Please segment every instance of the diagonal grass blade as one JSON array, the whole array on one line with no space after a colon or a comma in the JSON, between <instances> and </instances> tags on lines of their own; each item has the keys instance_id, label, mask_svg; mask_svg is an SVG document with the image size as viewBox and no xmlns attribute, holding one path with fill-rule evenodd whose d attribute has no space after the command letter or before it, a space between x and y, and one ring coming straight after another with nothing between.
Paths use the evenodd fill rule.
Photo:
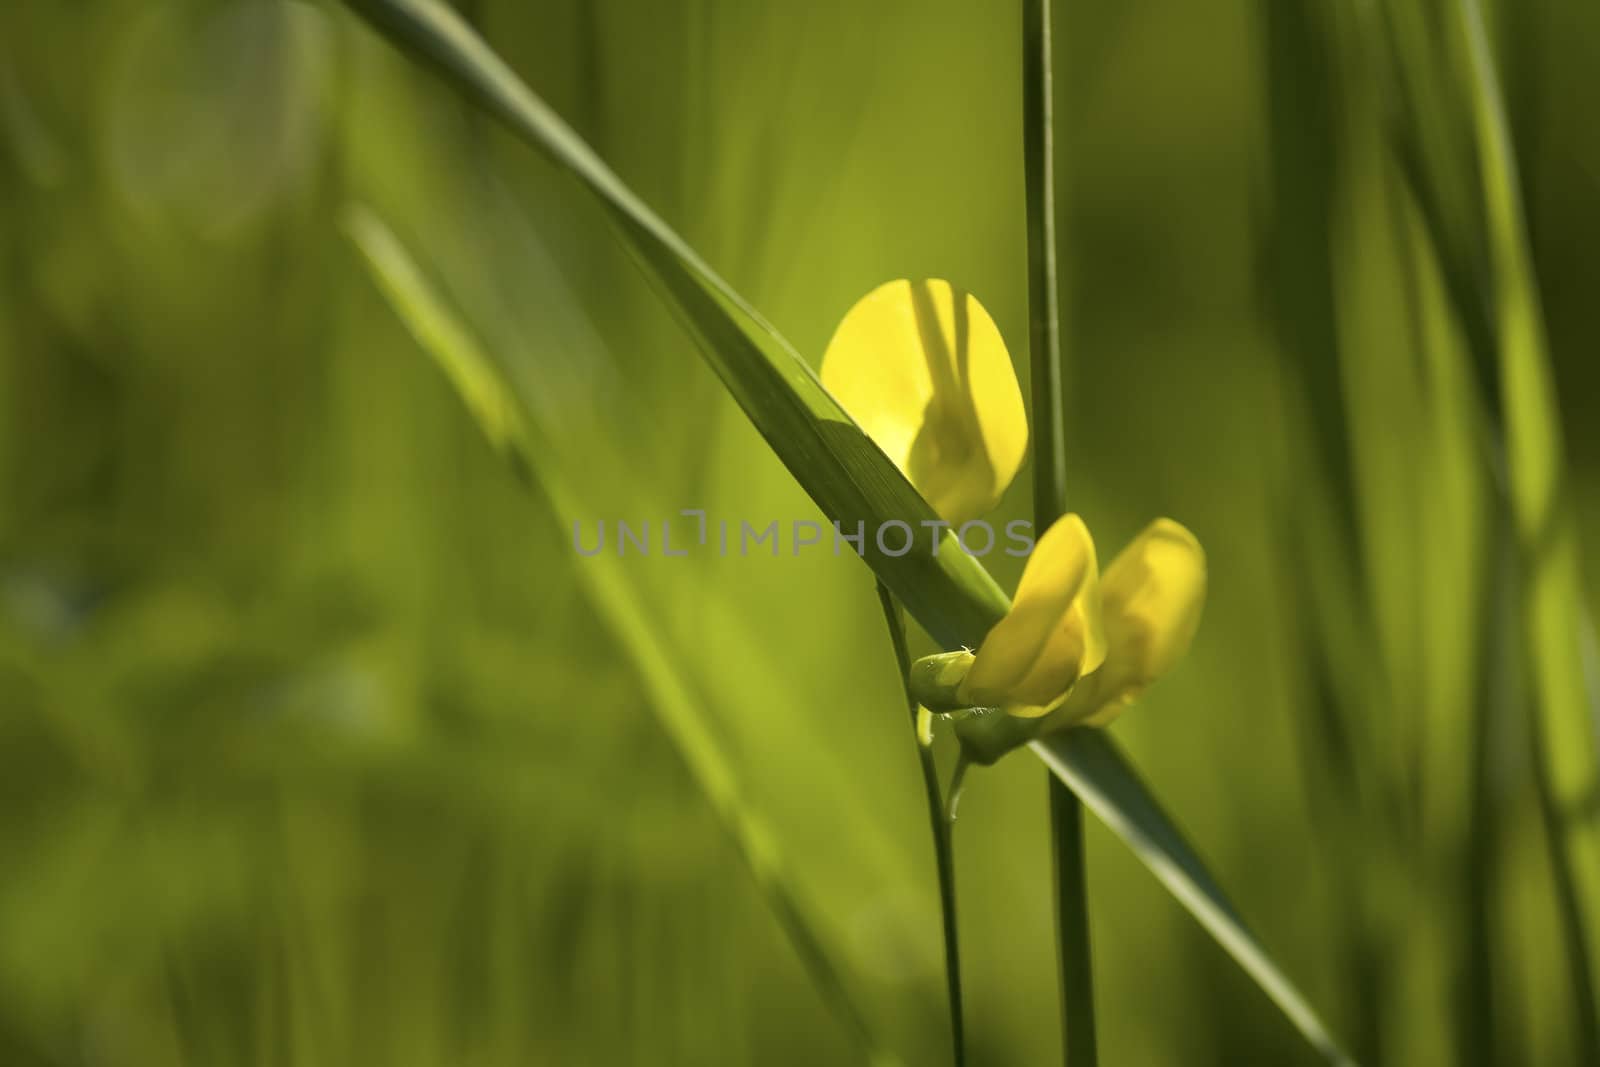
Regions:
<instances>
[{"instance_id":1,"label":"diagonal grass blade","mask_svg":"<svg viewBox=\"0 0 1600 1067\"><path fill-rule=\"evenodd\" d=\"M896 1062L880 1049L876 1036L855 1003L820 925L813 922L794 887L775 835L746 800L738 776L715 731L701 711L704 701L658 634L614 558L602 553L578 570L588 599L629 657L650 694L653 707L713 810L726 826L743 860L825 998L879 1066ZM545 496L559 515L582 514L573 490L544 454L515 394L505 386L498 368L434 289L425 274L387 225L368 209L357 206L348 211L346 229L387 300L419 344L443 370L483 432L530 489Z\"/></svg>"}]
</instances>

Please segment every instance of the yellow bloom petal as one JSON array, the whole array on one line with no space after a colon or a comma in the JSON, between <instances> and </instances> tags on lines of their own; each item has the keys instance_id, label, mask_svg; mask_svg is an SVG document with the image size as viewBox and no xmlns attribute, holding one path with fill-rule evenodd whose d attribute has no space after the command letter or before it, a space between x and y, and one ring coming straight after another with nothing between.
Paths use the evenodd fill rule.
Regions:
<instances>
[{"instance_id":1,"label":"yellow bloom petal","mask_svg":"<svg viewBox=\"0 0 1600 1067\"><path fill-rule=\"evenodd\" d=\"M960 695L971 704L1002 707L1010 714L1025 717L1043 716L1064 703L1080 678L1097 669L1106 657L1106 640L1100 620L1097 561L1091 536L1079 516L1068 515L1054 523L1038 542L1024 570L1011 611L988 633L962 684Z\"/></svg>"},{"instance_id":2,"label":"yellow bloom petal","mask_svg":"<svg viewBox=\"0 0 1600 1067\"><path fill-rule=\"evenodd\" d=\"M1154 521L1111 563L1100 585L1104 629L1108 650L1104 665L1078 688L1049 725L1103 725L1114 719L1155 680L1170 670L1188 650L1199 623L1206 594L1207 577L1205 552L1193 534L1180 524L1165 518Z\"/></svg>"},{"instance_id":3,"label":"yellow bloom petal","mask_svg":"<svg viewBox=\"0 0 1600 1067\"><path fill-rule=\"evenodd\" d=\"M822 383L944 519L958 525L992 510L1015 475L1027 450L1027 423L1014 367L996 325L975 298L944 280L887 282L864 297L845 316L825 351L821 372Z\"/></svg>"}]
</instances>

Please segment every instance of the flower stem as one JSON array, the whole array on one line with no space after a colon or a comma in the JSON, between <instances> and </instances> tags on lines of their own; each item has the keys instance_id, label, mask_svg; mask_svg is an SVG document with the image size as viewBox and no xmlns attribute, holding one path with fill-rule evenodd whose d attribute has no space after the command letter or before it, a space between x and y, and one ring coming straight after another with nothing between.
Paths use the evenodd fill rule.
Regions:
<instances>
[{"instance_id":1,"label":"flower stem","mask_svg":"<svg viewBox=\"0 0 1600 1067\"><path fill-rule=\"evenodd\" d=\"M879 580L877 590L893 646L910 715L910 722L919 759L934 846L941 902L946 975L954 1065L965 1066L965 1045L952 832L954 812L952 807L948 814L941 792L932 747L924 743L919 723L919 704L911 692L909 684L911 661L906 639L904 609L892 592ZM952 782L952 802L959 783Z\"/></svg>"},{"instance_id":2,"label":"flower stem","mask_svg":"<svg viewBox=\"0 0 1600 1067\"><path fill-rule=\"evenodd\" d=\"M1060 317L1056 262L1053 145L1051 28L1049 0L1023 0L1023 78L1024 156L1027 213L1031 383L1034 433L1034 516L1036 529L1044 530L1065 512L1064 386L1060 350ZM1069 1067L1093 1067L1097 1058L1082 812L1078 798L1053 775L1049 782L1065 1059Z\"/></svg>"},{"instance_id":3,"label":"flower stem","mask_svg":"<svg viewBox=\"0 0 1600 1067\"><path fill-rule=\"evenodd\" d=\"M1086 872L1081 801L1060 780L1052 776L1048 782L1055 874L1056 912L1062 1004L1064 1062L1072 1067L1095 1064L1098 1056L1093 1000L1092 960L1088 922Z\"/></svg>"},{"instance_id":4,"label":"flower stem","mask_svg":"<svg viewBox=\"0 0 1600 1067\"><path fill-rule=\"evenodd\" d=\"M1051 88L1050 19L1049 0L1023 0L1024 74L1024 155L1027 217L1031 384L1034 449L1034 502L1036 522L1050 523L1065 512L1065 448L1059 302L1057 280Z\"/></svg>"}]
</instances>

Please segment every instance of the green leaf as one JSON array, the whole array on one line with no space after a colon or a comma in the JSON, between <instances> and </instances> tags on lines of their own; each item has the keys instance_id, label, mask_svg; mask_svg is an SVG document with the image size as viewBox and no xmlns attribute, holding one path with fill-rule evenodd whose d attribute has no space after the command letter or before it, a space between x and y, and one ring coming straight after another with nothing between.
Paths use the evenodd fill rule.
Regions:
<instances>
[{"instance_id":1,"label":"green leaf","mask_svg":"<svg viewBox=\"0 0 1600 1067\"><path fill-rule=\"evenodd\" d=\"M526 482L531 472L532 436L515 394L506 388L502 374L471 334L457 319L390 228L371 210L356 204L345 213L345 230L362 254L372 276L416 340L443 371L491 445L508 460Z\"/></svg>"},{"instance_id":2,"label":"green leaf","mask_svg":"<svg viewBox=\"0 0 1600 1067\"><path fill-rule=\"evenodd\" d=\"M919 531L939 517L824 389L794 348L633 194L564 121L522 83L452 10L432 0L350 0L351 4L414 53L440 68L473 99L578 178L601 202L648 273L667 293L711 366L786 467L828 516L849 535L864 527L863 553L868 563L930 633L947 646L976 645L1007 608L1006 597L980 563L955 547L953 533L944 530L945 546L939 553L912 551L896 557L880 550L873 535L880 523L896 519ZM889 545L899 548L898 532Z\"/></svg>"},{"instance_id":3,"label":"green leaf","mask_svg":"<svg viewBox=\"0 0 1600 1067\"><path fill-rule=\"evenodd\" d=\"M836 960L845 954L830 947L822 925L814 920L795 888L776 836L747 798L734 765L705 712L706 698L683 669L681 657L665 643L615 556L599 553L577 570L584 592L637 671L664 729L682 754L701 792L728 830L741 857L823 995L878 1065L893 1063L853 1000ZM579 498L547 455L504 374L443 299L390 228L370 209L357 205L347 212L345 228L391 306L419 344L444 372L491 443L512 463L529 487L543 494L559 515L584 514Z\"/></svg>"},{"instance_id":4,"label":"green leaf","mask_svg":"<svg viewBox=\"0 0 1600 1067\"><path fill-rule=\"evenodd\" d=\"M1585 642L1592 633L1582 589L1576 517L1568 492L1559 413L1510 132L1479 0L1459 0L1458 7L1470 62L1472 115L1482 179L1490 277L1489 298L1494 314L1512 519L1523 569L1522 620L1537 706L1534 722L1540 786L1557 845L1555 857L1560 902L1569 935L1586 940L1572 951L1587 953L1573 973L1587 1057L1600 1053L1600 998L1595 975L1600 966L1600 823L1577 817L1600 780L1600 749L1596 733L1600 704L1585 662Z\"/></svg>"},{"instance_id":5,"label":"green leaf","mask_svg":"<svg viewBox=\"0 0 1600 1067\"><path fill-rule=\"evenodd\" d=\"M450 9L434 0L348 0L408 51L438 68L474 101L573 174L606 207L628 245L671 298L715 371L775 452L826 515L852 532L859 521L867 527L865 560L934 638L947 648L976 644L1009 607L1008 599L978 561L951 546L936 554L914 551L898 558L876 550L871 533L880 523L896 519L913 524L937 518L927 504L824 390L800 355L627 188L577 135L504 64ZM1034 751L1071 785L1265 990L1316 1048L1335 1064L1348 1062L1294 988L1248 934L1218 887L1107 736L1084 730L1034 745Z\"/></svg>"},{"instance_id":6,"label":"green leaf","mask_svg":"<svg viewBox=\"0 0 1600 1067\"><path fill-rule=\"evenodd\" d=\"M1050 735L1030 743L1030 747L1135 854L1267 994L1305 1038L1331 1064L1352 1064L1310 1005L1252 935L1203 864L1112 741L1102 730L1078 729Z\"/></svg>"}]
</instances>

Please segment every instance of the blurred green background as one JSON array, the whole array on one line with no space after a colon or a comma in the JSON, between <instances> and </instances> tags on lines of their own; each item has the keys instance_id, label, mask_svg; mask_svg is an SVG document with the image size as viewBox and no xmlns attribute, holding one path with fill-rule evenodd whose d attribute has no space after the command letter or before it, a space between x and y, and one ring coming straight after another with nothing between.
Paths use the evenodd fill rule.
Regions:
<instances>
[{"instance_id":1,"label":"blurred green background","mask_svg":"<svg viewBox=\"0 0 1600 1067\"><path fill-rule=\"evenodd\" d=\"M820 518L733 405L588 198L338 7L290 0L9 0L0 12L0 1056L8 1064L805 1064L861 1061L860 1048L818 992L686 764L649 672L585 583L570 522L658 520L694 506L735 522ZM1492 386L1470 295L1479 281L1470 132L1456 107L1447 3L1420 3L1414 52L1388 55L1362 20L1389 4L1060 0L1056 83L1072 501L1109 554L1158 513L1189 524L1210 552L1212 600L1190 659L1113 729L1270 949L1364 1063L1583 1063L1595 1005L1577 983L1551 845L1600 819L1600 802L1542 807L1506 566ZM1027 373L1019 15L1012 4L712 0L465 0L459 6L527 82L814 363L853 300L891 277L946 277L983 300ZM869 571L816 550L801 556L617 560L629 610L670 658L844 971L850 1000L908 1064L947 1062L936 886L915 758ZM1600 7L1530 0L1489 10L1516 145L1587 573L1600 572L1600 132ZM1090 825L1091 889L1104 1064L1312 1063L1313 1055L1250 982L1103 827ZM1025 754L972 777L956 831L973 1063L1043 1064L1059 1058L1044 771ZM513 478L374 286L342 225L354 203L380 213L521 387L575 496L560 513ZM1461 243L1422 240L1430 197ZM1400 112L1437 152L1408 165ZM997 519L1029 513L1023 477ZM1020 560L985 560L1009 588Z\"/></svg>"}]
</instances>

